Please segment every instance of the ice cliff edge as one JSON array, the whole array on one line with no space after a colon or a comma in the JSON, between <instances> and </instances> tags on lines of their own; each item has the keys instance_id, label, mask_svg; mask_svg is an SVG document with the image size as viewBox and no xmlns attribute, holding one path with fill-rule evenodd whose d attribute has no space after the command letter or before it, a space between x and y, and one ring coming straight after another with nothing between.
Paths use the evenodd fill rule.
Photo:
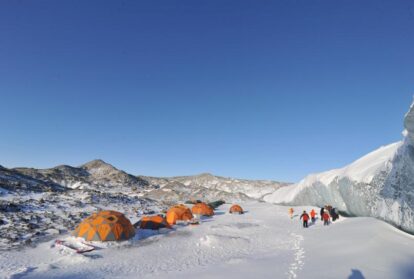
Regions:
<instances>
[{"instance_id":1,"label":"ice cliff edge","mask_svg":"<svg viewBox=\"0 0 414 279\"><path fill-rule=\"evenodd\" d=\"M346 167L308 176L298 183L291 186L284 187L264 197L265 201L279 204L296 205L309 205L320 206L331 204L340 210L354 216L369 216L383 220L403 230L414 234L414 102L404 119L404 140L382 147L357 160Z\"/></svg>"}]
</instances>

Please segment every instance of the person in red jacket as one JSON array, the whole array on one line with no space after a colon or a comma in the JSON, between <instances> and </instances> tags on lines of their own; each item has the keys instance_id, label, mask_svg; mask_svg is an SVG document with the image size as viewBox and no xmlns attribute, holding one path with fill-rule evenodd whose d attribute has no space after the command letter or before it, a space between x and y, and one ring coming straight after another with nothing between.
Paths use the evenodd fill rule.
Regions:
<instances>
[{"instance_id":1,"label":"person in red jacket","mask_svg":"<svg viewBox=\"0 0 414 279\"><path fill-rule=\"evenodd\" d=\"M310 216L313 224L316 220L316 212L313 208L310 213Z\"/></svg>"},{"instance_id":2,"label":"person in red jacket","mask_svg":"<svg viewBox=\"0 0 414 279\"><path fill-rule=\"evenodd\" d=\"M306 211L303 211L303 213L300 217L300 219L303 219L303 226L304 228L308 228L308 221L310 217L309 216Z\"/></svg>"},{"instance_id":3,"label":"person in red jacket","mask_svg":"<svg viewBox=\"0 0 414 279\"><path fill-rule=\"evenodd\" d=\"M322 218L324 222L324 225L329 225L330 221L330 216L326 210L325 211L323 214Z\"/></svg>"}]
</instances>

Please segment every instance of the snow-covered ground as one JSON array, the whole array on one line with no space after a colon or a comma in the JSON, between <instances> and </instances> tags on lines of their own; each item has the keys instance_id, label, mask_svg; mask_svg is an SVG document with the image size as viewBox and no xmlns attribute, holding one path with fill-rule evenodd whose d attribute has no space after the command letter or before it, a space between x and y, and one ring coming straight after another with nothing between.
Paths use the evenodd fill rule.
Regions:
<instances>
[{"instance_id":1,"label":"snow-covered ground","mask_svg":"<svg viewBox=\"0 0 414 279\"><path fill-rule=\"evenodd\" d=\"M0 255L0 278L11 278L176 278L189 278L193 276L200 278L349 278L388 278L414 279L414 237L404 233L385 223L373 218L362 217L342 219L325 228L319 220L307 229L302 229L297 215L292 221L288 216L287 207L255 202L242 204L247 213L243 215L227 215L228 205L221 206L214 217L204 220L200 226L176 226L174 230L157 233L141 229L133 240L118 243L100 244L102 248L86 255L75 254L53 247L53 240L40 244L35 248L27 248L23 250L2 251ZM305 207L295 207L295 212L299 214Z\"/></svg>"}]
</instances>

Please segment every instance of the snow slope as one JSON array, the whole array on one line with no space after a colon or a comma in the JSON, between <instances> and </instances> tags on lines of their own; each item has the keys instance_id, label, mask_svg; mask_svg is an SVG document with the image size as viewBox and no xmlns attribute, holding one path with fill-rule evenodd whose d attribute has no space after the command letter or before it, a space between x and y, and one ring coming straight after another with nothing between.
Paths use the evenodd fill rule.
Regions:
<instances>
[{"instance_id":1,"label":"snow slope","mask_svg":"<svg viewBox=\"0 0 414 279\"><path fill-rule=\"evenodd\" d=\"M264 196L282 187L289 185L289 183L261 180L248 180L216 176L208 173L192 176L173 177L169 180L180 182L187 186L194 188L200 188L202 187L214 192L221 191L233 194L241 193L251 198L260 200Z\"/></svg>"},{"instance_id":2,"label":"snow slope","mask_svg":"<svg viewBox=\"0 0 414 279\"><path fill-rule=\"evenodd\" d=\"M273 193L264 197L265 201L279 204L300 205L314 205L319 207L330 204L342 211L355 216L371 216L381 219L409 232L414 233L414 137L414 105L406 115L404 122L405 128L403 141L382 147L343 168L310 175L298 183L277 190Z\"/></svg>"},{"instance_id":3,"label":"snow slope","mask_svg":"<svg viewBox=\"0 0 414 279\"><path fill-rule=\"evenodd\" d=\"M324 227L319 221L308 229L302 229L297 214L292 221L287 215L287 207L274 205L267 203L250 202L242 205L248 212L244 215L227 215L228 205L223 205L213 218L203 220L200 226L177 226L170 232L164 231L158 234L145 230L140 230L134 240L117 243L96 244L102 248L87 255L74 254L51 246L53 241L19 251L5 251L0 254L0 278L190 278L196 275L199 278L312 278L318 279L331 278L385 278L404 279L413 278L414 238L388 225L373 218L344 218L328 227ZM295 212L301 212L304 208L295 206ZM349 277L360 274L365 277Z\"/></svg>"}]
</instances>

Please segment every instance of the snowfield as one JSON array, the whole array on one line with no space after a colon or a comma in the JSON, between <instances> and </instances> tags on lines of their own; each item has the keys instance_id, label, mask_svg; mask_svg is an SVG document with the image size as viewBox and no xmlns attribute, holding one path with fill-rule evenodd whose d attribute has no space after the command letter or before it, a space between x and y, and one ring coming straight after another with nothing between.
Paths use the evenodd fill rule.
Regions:
<instances>
[{"instance_id":1,"label":"snowfield","mask_svg":"<svg viewBox=\"0 0 414 279\"><path fill-rule=\"evenodd\" d=\"M319 220L307 229L302 228L297 214L292 221L287 214L288 207L256 202L242 204L247 213L243 215L231 215L227 213L230 204L221 206L214 217L205 219L199 226L176 226L170 231L166 230L158 233L140 229L134 239L128 241L115 243L96 243L100 248L88 254L76 254L53 246L54 240L42 243L36 247L19 250L3 251L0 255L0 278L7 278L189 278L194 275L200 278L335 278L384 278L405 279L414 278L414 237L374 218L342 218L325 228ZM300 213L305 207L295 207L295 213Z\"/></svg>"}]
</instances>

